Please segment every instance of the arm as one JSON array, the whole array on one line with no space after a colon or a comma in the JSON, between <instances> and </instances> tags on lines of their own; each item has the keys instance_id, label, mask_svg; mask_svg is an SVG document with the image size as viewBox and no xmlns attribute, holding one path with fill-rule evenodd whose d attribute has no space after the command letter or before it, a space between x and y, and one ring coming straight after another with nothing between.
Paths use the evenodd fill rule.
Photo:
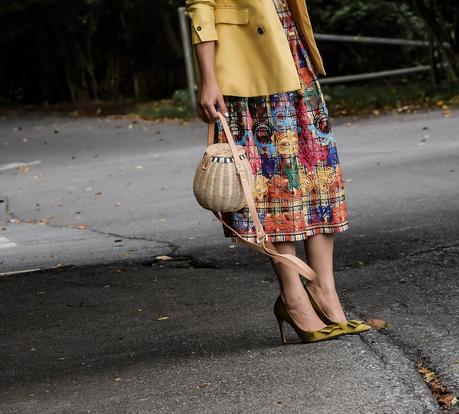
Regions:
<instances>
[{"instance_id":1,"label":"arm","mask_svg":"<svg viewBox=\"0 0 459 414\"><path fill-rule=\"evenodd\" d=\"M201 119L205 122L216 121L218 118L217 112L215 107L216 103L219 107L220 112L227 116L228 111L219 87L215 73L214 65L215 51L215 41L207 41L196 44L195 48L202 79L202 84L198 107Z\"/></svg>"},{"instance_id":2,"label":"arm","mask_svg":"<svg viewBox=\"0 0 459 414\"><path fill-rule=\"evenodd\" d=\"M191 19L191 26L192 42L195 48L197 58L202 80L202 84L199 102L199 111L201 119L206 122L218 120L215 105L219 106L220 111L226 115L227 109L216 78L214 65L215 55L215 43L218 39L215 27L215 0L186 0L186 10L188 15Z\"/></svg>"}]
</instances>

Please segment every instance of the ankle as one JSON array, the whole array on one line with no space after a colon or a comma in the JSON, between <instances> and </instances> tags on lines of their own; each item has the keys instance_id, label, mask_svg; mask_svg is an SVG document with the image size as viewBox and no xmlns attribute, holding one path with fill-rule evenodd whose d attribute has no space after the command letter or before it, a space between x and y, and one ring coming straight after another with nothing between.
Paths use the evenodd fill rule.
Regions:
<instances>
[{"instance_id":1,"label":"ankle","mask_svg":"<svg viewBox=\"0 0 459 414\"><path fill-rule=\"evenodd\" d=\"M336 292L336 287L333 281L324 281L326 282L321 281L313 282L308 283L307 287L313 291L318 292L319 292L324 295L328 295L333 294Z\"/></svg>"},{"instance_id":2,"label":"ankle","mask_svg":"<svg viewBox=\"0 0 459 414\"><path fill-rule=\"evenodd\" d=\"M285 292L281 291L281 297L284 303L290 308L300 307L303 306L306 301L306 297L304 294L304 296L297 292Z\"/></svg>"}]
</instances>

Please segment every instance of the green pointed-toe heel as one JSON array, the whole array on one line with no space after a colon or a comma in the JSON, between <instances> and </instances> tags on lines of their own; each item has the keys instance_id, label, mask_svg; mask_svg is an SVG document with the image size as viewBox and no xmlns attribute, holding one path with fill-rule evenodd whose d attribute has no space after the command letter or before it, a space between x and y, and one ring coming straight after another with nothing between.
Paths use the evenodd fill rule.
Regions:
<instances>
[{"instance_id":1,"label":"green pointed-toe heel","mask_svg":"<svg viewBox=\"0 0 459 414\"><path fill-rule=\"evenodd\" d=\"M284 323L286 322L291 325L296 332L302 342L307 343L318 342L338 337L345 334L345 332L340 326L334 325L327 326L319 330L313 331L306 331L301 329L297 324L287 309L281 297L279 296L276 301L274 307L274 313L279 324L282 343L285 345L287 341L286 333Z\"/></svg>"},{"instance_id":2,"label":"green pointed-toe heel","mask_svg":"<svg viewBox=\"0 0 459 414\"><path fill-rule=\"evenodd\" d=\"M343 322L338 322L332 321L321 307L317 301L307 287L308 286L304 286L305 289L309 297L311 303L314 309L320 318L325 324L330 325L335 325L339 327L344 330L346 334L359 334L366 331L370 330L371 326L367 324L360 320L347 320Z\"/></svg>"}]
</instances>

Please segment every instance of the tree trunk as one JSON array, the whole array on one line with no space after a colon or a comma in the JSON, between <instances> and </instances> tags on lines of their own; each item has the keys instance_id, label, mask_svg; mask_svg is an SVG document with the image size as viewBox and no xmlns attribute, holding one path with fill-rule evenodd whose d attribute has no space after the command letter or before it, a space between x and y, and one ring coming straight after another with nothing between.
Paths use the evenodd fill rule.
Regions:
<instances>
[{"instance_id":1,"label":"tree trunk","mask_svg":"<svg viewBox=\"0 0 459 414\"><path fill-rule=\"evenodd\" d=\"M456 79L459 80L459 54L454 40L452 36L449 32L446 24L438 7L433 3L427 4L422 0L413 0L413 5L425 22L428 29L437 42L438 46L445 56Z\"/></svg>"}]
</instances>

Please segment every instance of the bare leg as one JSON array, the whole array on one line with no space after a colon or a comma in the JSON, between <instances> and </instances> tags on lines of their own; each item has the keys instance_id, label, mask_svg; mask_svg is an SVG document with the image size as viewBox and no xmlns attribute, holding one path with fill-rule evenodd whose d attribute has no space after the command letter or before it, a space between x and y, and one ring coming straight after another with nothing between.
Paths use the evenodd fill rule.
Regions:
<instances>
[{"instance_id":1,"label":"bare leg","mask_svg":"<svg viewBox=\"0 0 459 414\"><path fill-rule=\"evenodd\" d=\"M281 296L287 308L295 321L302 330L313 331L321 329L326 326L320 319L315 312L311 304L300 279L300 275L296 271L281 263L276 263L271 259L272 264L279 281ZM280 253L286 253L296 255L296 249L295 242L272 242Z\"/></svg>"},{"instance_id":2,"label":"bare leg","mask_svg":"<svg viewBox=\"0 0 459 414\"><path fill-rule=\"evenodd\" d=\"M338 322L344 322L346 318L335 288L335 284L333 272L333 234L317 234L304 240L304 246L308 264L317 273L318 277L314 282L308 283L308 288L317 300L322 308L333 321Z\"/></svg>"}]
</instances>

